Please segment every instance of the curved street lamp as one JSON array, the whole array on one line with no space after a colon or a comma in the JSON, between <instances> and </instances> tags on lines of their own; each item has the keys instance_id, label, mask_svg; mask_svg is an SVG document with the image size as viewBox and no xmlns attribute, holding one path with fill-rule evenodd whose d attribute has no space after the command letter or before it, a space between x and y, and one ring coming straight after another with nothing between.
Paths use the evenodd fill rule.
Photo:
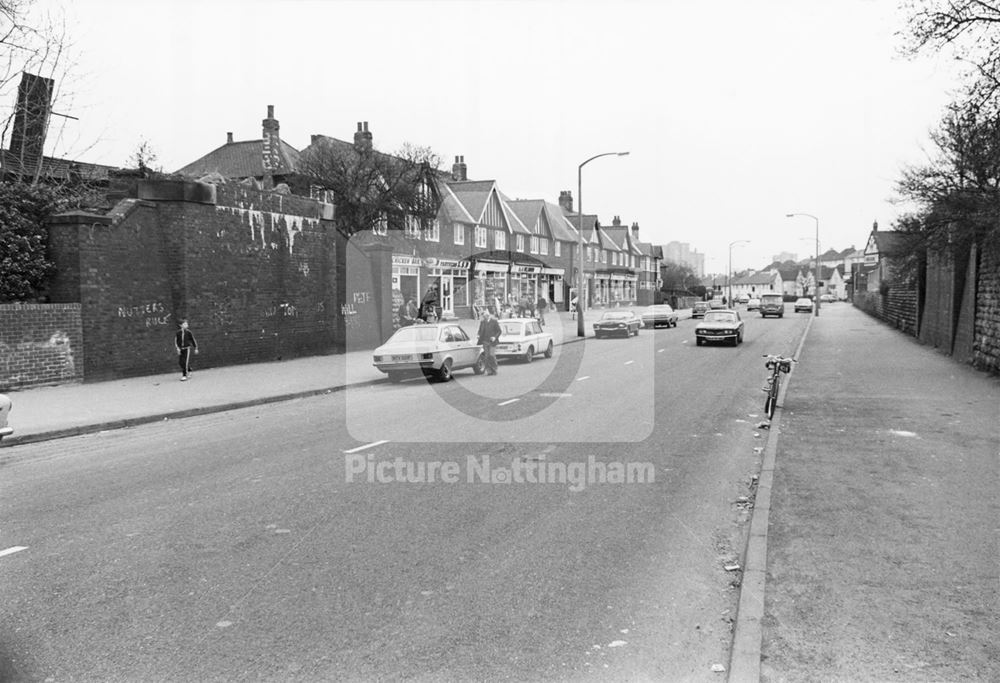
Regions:
<instances>
[{"instance_id":1,"label":"curved street lamp","mask_svg":"<svg viewBox=\"0 0 1000 683\"><path fill-rule=\"evenodd\" d=\"M742 243L749 243L751 240L737 240L729 243L729 262L727 276L728 298L728 306L733 307L731 280L732 272L732 249L734 245Z\"/></svg>"},{"instance_id":2,"label":"curved street lamp","mask_svg":"<svg viewBox=\"0 0 1000 683\"><path fill-rule=\"evenodd\" d=\"M579 338L585 336L585 329L583 314L586 307L584 293L585 295L584 260L584 249L582 199L582 169L588 163L598 158L608 156L627 156L630 152L613 152L597 154L580 163L578 167L578 226L579 234L578 257L577 316L577 334Z\"/></svg>"},{"instance_id":3,"label":"curved street lamp","mask_svg":"<svg viewBox=\"0 0 1000 683\"><path fill-rule=\"evenodd\" d=\"M816 216L806 213L790 213L785 216L789 218L800 216L808 217L813 219L815 223L815 264L814 287L814 315L818 317L820 312L819 284L820 280L819 245L819 220Z\"/></svg>"}]
</instances>

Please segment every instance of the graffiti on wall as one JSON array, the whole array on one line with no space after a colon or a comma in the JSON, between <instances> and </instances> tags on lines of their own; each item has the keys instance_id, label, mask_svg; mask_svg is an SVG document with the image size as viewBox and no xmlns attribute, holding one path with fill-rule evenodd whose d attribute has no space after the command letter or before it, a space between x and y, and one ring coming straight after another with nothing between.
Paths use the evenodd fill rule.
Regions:
<instances>
[{"instance_id":1,"label":"graffiti on wall","mask_svg":"<svg viewBox=\"0 0 1000 683\"><path fill-rule=\"evenodd\" d=\"M145 327L155 327L169 324L172 314L167 312L163 302L153 302L151 303L129 306L121 306L117 307L117 318L128 319L142 320Z\"/></svg>"}]
</instances>

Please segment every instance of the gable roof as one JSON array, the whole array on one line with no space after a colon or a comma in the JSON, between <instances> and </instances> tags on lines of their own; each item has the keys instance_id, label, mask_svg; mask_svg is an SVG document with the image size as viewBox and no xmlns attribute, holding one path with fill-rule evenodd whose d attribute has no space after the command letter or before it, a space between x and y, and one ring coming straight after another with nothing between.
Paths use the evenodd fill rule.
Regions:
<instances>
[{"instance_id":1,"label":"gable roof","mask_svg":"<svg viewBox=\"0 0 1000 683\"><path fill-rule=\"evenodd\" d=\"M864 254L875 254L885 257L892 256L901 251L905 245L905 234L897 231L886 231L872 230Z\"/></svg>"},{"instance_id":2,"label":"gable roof","mask_svg":"<svg viewBox=\"0 0 1000 683\"><path fill-rule=\"evenodd\" d=\"M780 273L771 271L764 271L734 279L733 285L769 285L773 283L776 278L781 278Z\"/></svg>"},{"instance_id":3,"label":"gable roof","mask_svg":"<svg viewBox=\"0 0 1000 683\"><path fill-rule=\"evenodd\" d=\"M187 176L198 177L214 172L229 178L263 177L265 173L263 162L263 139L227 143L176 171L176 173ZM279 161L278 167L270 172L274 175L287 175L295 172L299 169L300 152L279 138L279 147L277 153Z\"/></svg>"}]
</instances>

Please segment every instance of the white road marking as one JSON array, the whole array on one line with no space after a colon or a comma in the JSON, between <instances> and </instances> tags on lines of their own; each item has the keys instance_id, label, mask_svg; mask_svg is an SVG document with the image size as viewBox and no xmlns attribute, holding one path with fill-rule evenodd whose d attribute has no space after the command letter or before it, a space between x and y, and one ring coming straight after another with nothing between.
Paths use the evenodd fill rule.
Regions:
<instances>
[{"instance_id":1,"label":"white road marking","mask_svg":"<svg viewBox=\"0 0 1000 683\"><path fill-rule=\"evenodd\" d=\"M520 400L519 398L513 398L515 399L510 399L506 401L499 403L498 406L505 406L516 402Z\"/></svg>"},{"instance_id":2,"label":"white road marking","mask_svg":"<svg viewBox=\"0 0 1000 683\"><path fill-rule=\"evenodd\" d=\"M661 348L661 349L658 350L658 353L662 353L666 350Z\"/></svg>"},{"instance_id":3,"label":"white road marking","mask_svg":"<svg viewBox=\"0 0 1000 683\"><path fill-rule=\"evenodd\" d=\"M569 393L540 393L539 396L544 397L565 398L573 396Z\"/></svg>"},{"instance_id":4,"label":"white road marking","mask_svg":"<svg viewBox=\"0 0 1000 683\"><path fill-rule=\"evenodd\" d=\"M577 381L581 381L586 380L590 378L590 376L584 376L577 378L576 382Z\"/></svg>"},{"instance_id":5,"label":"white road marking","mask_svg":"<svg viewBox=\"0 0 1000 683\"><path fill-rule=\"evenodd\" d=\"M623 364L628 365L634 363L633 359L628 361L627 361Z\"/></svg>"},{"instance_id":6,"label":"white road marking","mask_svg":"<svg viewBox=\"0 0 1000 683\"><path fill-rule=\"evenodd\" d=\"M388 442L388 440L380 440L368 444L351 449L342 451L343 453L348 454L354 453L374 447L381 445Z\"/></svg>"},{"instance_id":7,"label":"white road marking","mask_svg":"<svg viewBox=\"0 0 1000 683\"><path fill-rule=\"evenodd\" d=\"M4 550L0 551L0 557L13 554L27 549L27 547L21 546L13 546L15 547L8 548Z\"/></svg>"}]
</instances>

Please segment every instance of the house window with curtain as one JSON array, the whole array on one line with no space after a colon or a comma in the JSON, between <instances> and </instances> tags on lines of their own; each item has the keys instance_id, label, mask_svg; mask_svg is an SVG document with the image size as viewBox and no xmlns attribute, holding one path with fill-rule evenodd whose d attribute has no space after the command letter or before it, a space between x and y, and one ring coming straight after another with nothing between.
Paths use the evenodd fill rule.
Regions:
<instances>
[{"instance_id":1,"label":"house window with curtain","mask_svg":"<svg viewBox=\"0 0 1000 683\"><path fill-rule=\"evenodd\" d=\"M424 230L424 240L435 242L440 242L440 224L438 219L433 219Z\"/></svg>"},{"instance_id":2,"label":"house window with curtain","mask_svg":"<svg viewBox=\"0 0 1000 683\"><path fill-rule=\"evenodd\" d=\"M500 230L494 232L494 237L495 250L505 250L507 242L506 237L506 233Z\"/></svg>"},{"instance_id":3,"label":"house window with curtain","mask_svg":"<svg viewBox=\"0 0 1000 683\"><path fill-rule=\"evenodd\" d=\"M485 227L477 226L475 229L475 244L476 248L480 248L484 249L487 248L487 230Z\"/></svg>"},{"instance_id":4,"label":"house window with curtain","mask_svg":"<svg viewBox=\"0 0 1000 683\"><path fill-rule=\"evenodd\" d=\"M459 245L465 245L464 234L464 225L460 223L455 223L453 226L453 240L454 244Z\"/></svg>"},{"instance_id":5,"label":"house window with curtain","mask_svg":"<svg viewBox=\"0 0 1000 683\"><path fill-rule=\"evenodd\" d=\"M519 234L516 239L516 247L517 251L521 252L525 252L525 243L524 236Z\"/></svg>"}]
</instances>

